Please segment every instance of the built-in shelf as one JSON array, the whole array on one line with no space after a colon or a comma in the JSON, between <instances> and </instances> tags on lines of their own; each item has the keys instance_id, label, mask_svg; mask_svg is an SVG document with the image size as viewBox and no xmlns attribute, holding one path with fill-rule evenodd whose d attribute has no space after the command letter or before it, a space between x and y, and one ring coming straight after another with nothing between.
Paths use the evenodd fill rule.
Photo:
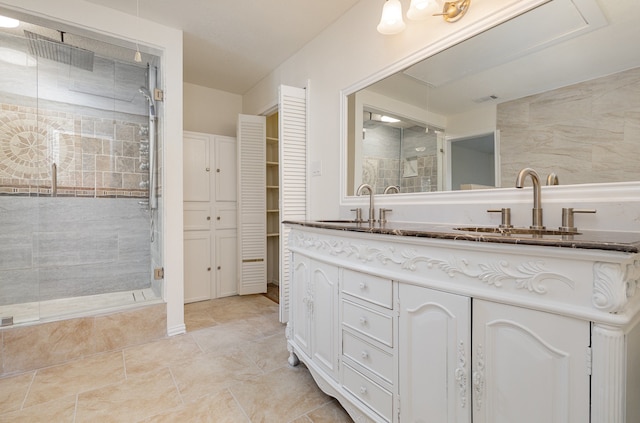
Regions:
<instances>
[{"instance_id":1,"label":"built-in shelf","mask_svg":"<svg viewBox=\"0 0 640 423\"><path fill-rule=\"evenodd\" d=\"M266 210L267 213L279 213L279 209L274 209L276 210Z\"/></svg>"},{"instance_id":2,"label":"built-in shelf","mask_svg":"<svg viewBox=\"0 0 640 423\"><path fill-rule=\"evenodd\" d=\"M279 235L279 233L267 233L267 235L266 235L268 238L273 237L278 237Z\"/></svg>"},{"instance_id":3,"label":"built-in shelf","mask_svg":"<svg viewBox=\"0 0 640 423\"><path fill-rule=\"evenodd\" d=\"M278 166L278 162L268 161L266 163L267 166Z\"/></svg>"},{"instance_id":4,"label":"built-in shelf","mask_svg":"<svg viewBox=\"0 0 640 423\"><path fill-rule=\"evenodd\" d=\"M267 185L266 188L269 189L279 189L279 186L275 185Z\"/></svg>"},{"instance_id":5,"label":"built-in shelf","mask_svg":"<svg viewBox=\"0 0 640 423\"><path fill-rule=\"evenodd\" d=\"M278 137L271 137L267 136L266 139L267 142L270 143L278 143L279 140Z\"/></svg>"}]
</instances>

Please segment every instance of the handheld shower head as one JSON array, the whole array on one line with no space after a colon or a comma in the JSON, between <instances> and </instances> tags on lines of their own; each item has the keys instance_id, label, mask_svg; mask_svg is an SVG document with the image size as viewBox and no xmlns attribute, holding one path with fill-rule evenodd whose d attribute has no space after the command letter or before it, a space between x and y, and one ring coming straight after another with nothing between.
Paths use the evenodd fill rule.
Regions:
<instances>
[{"instance_id":1,"label":"handheld shower head","mask_svg":"<svg viewBox=\"0 0 640 423\"><path fill-rule=\"evenodd\" d=\"M146 98L149 104L149 112L151 116L155 116L155 106L154 101L149 90L145 87L144 86L139 88L139 92L143 94Z\"/></svg>"}]
</instances>

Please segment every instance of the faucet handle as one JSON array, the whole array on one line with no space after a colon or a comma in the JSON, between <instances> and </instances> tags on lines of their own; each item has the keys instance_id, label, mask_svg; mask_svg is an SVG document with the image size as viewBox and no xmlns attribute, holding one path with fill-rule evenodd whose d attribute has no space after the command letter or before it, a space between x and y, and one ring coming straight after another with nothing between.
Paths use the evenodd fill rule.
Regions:
<instances>
[{"instance_id":1,"label":"faucet handle","mask_svg":"<svg viewBox=\"0 0 640 423\"><path fill-rule=\"evenodd\" d=\"M352 209L349 211L353 211L357 214L356 215L355 221L359 223L362 222L362 208L358 208L360 207Z\"/></svg>"},{"instance_id":2,"label":"faucet handle","mask_svg":"<svg viewBox=\"0 0 640 423\"><path fill-rule=\"evenodd\" d=\"M502 208L500 209L491 209L487 210L487 212L492 213L501 213L501 223L498 228L513 228L513 225L511 223L511 209L509 208Z\"/></svg>"},{"instance_id":3,"label":"faucet handle","mask_svg":"<svg viewBox=\"0 0 640 423\"><path fill-rule=\"evenodd\" d=\"M582 209L566 208L562 208L562 226L558 228L560 231L573 233L577 232L577 227L574 226L574 213L595 213L598 211L594 209Z\"/></svg>"},{"instance_id":4,"label":"faucet handle","mask_svg":"<svg viewBox=\"0 0 640 423\"><path fill-rule=\"evenodd\" d=\"M384 208L380 208L379 211L379 220L380 224L383 224L387 222L386 215L387 212L391 212L392 210L393 209Z\"/></svg>"}]
</instances>

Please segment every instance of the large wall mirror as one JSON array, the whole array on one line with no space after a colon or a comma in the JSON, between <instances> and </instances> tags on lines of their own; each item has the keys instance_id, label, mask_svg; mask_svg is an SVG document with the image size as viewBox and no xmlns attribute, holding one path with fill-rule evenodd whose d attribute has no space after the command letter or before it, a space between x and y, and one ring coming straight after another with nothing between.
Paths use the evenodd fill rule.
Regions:
<instances>
[{"instance_id":1,"label":"large wall mirror","mask_svg":"<svg viewBox=\"0 0 640 423\"><path fill-rule=\"evenodd\" d=\"M554 0L423 60L382 80L347 95L347 121L345 185L347 195L352 195L360 184L369 183L379 195L389 186L395 186L400 193L489 188L513 187L517 172L526 166L536 169L544 180L552 173L557 175L560 185L640 181L640 49L636 44L640 38L640 7L635 0L606 1L590 0Z\"/></svg>"}]
</instances>

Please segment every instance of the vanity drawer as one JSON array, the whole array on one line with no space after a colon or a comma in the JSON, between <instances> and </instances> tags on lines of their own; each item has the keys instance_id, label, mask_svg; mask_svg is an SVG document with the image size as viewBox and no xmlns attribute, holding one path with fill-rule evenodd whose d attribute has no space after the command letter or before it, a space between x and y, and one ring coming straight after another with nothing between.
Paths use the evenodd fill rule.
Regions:
<instances>
[{"instance_id":1,"label":"vanity drawer","mask_svg":"<svg viewBox=\"0 0 640 423\"><path fill-rule=\"evenodd\" d=\"M343 355L364 367L390 384L393 384L394 364L393 356L379 348L364 341L347 331L343 331Z\"/></svg>"},{"instance_id":2,"label":"vanity drawer","mask_svg":"<svg viewBox=\"0 0 640 423\"><path fill-rule=\"evenodd\" d=\"M343 314L342 321L344 325L368 336L390 347L393 347L393 319L391 315L384 314L361 306L350 301L342 300L342 307Z\"/></svg>"},{"instance_id":3,"label":"vanity drawer","mask_svg":"<svg viewBox=\"0 0 640 423\"><path fill-rule=\"evenodd\" d=\"M355 271L343 269L343 286L342 291L345 293L385 307L391 309L393 308L392 297L392 289L393 285L391 280Z\"/></svg>"},{"instance_id":4,"label":"vanity drawer","mask_svg":"<svg viewBox=\"0 0 640 423\"><path fill-rule=\"evenodd\" d=\"M391 393L355 370L347 365L343 365L343 386L352 394L382 417L388 422L392 421L393 409L393 397Z\"/></svg>"}]
</instances>

